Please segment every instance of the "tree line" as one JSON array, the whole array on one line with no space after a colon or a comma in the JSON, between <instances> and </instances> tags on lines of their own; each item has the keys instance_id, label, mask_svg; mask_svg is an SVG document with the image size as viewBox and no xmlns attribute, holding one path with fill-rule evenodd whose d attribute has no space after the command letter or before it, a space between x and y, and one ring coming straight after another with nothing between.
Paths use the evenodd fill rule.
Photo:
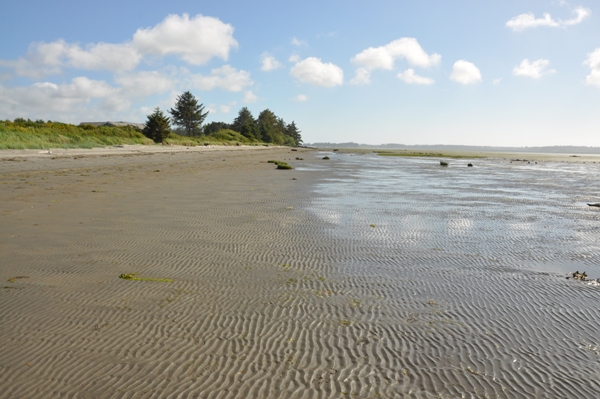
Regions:
<instances>
[{"instance_id":1,"label":"tree line","mask_svg":"<svg viewBox=\"0 0 600 399\"><path fill-rule=\"evenodd\" d=\"M181 95L177 97L175 107L169 110L170 117L166 116L158 107L147 118L146 126L143 130L143 134L157 142L162 142L172 131L180 135L193 137L214 135L224 130L229 130L239 133L251 142L258 142L271 143L279 145L296 146L302 144L301 132L297 127L294 121L288 124L282 118L278 117L269 109L264 110L255 118L247 107L242 108L232 123L218 122L212 122L202 126L209 112L204 112L205 107L187 90ZM171 130L171 124L176 125L175 129Z\"/></svg>"}]
</instances>

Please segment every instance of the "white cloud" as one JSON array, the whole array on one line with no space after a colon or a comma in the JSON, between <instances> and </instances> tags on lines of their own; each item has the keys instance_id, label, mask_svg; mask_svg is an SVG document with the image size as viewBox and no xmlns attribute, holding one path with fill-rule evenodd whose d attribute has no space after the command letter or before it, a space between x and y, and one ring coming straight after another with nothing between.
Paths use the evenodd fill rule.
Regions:
<instances>
[{"instance_id":1,"label":"white cloud","mask_svg":"<svg viewBox=\"0 0 600 399\"><path fill-rule=\"evenodd\" d=\"M574 18L567 20L553 19L549 13L544 13L542 18L536 18L533 13L529 13L521 14L509 20L505 25L515 31L522 31L529 28L533 28L541 26L554 27L562 27L574 25L581 23L581 22L592 13L589 9L582 7L578 7L573 10Z\"/></svg>"},{"instance_id":2,"label":"white cloud","mask_svg":"<svg viewBox=\"0 0 600 399\"><path fill-rule=\"evenodd\" d=\"M449 79L465 85L472 84L482 81L481 71L472 63L464 60L458 60L453 66L453 71Z\"/></svg>"},{"instance_id":3,"label":"white cloud","mask_svg":"<svg viewBox=\"0 0 600 399\"><path fill-rule=\"evenodd\" d=\"M513 70L513 75L518 76L524 76L533 78L538 79L545 75L556 73L556 70L546 70L550 62L550 61L545 59L541 59L531 62L527 59L524 59L519 66L515 66Z\"/></svg>"},{"instance_id":4,"label":"white cloud","mask_svg":"<svg viewBox=\"0 0 600 399\"><path fill-rule=\"evenodd\" d=\"M600 48L596 48L593 52L589 53L587 59L584 63L584 65L588 65L591 69L590 74L586 78L586 84L596 86L600 88Z\"/></svg>"},{"instance_id":5,"label":"white cloud","mask_svg":"<svg viewBox=\"0 0 600 399\"><path fill-rule=\"evenodd\" d=\"M145 29L138 29L131 40L116 44L104 43L91 43L84 46L59 40L48 43L31 43L26 55L15 60L0 60L0 65L14 70L17 75L35 78L61 73L65 67L87 70L107 70L115 72L123 72L135 69L145 55L175 55L192 65L202 65L217 56L227 61L230 50L239 45L233 37L233 27L220 21L219 19L200 15L190 18L186 13L181 16L169 15L158 25Z\"/></svg>"},{"instance_id":6,"label":"white cloud","mask_svg":"<svg viewBox=\"0 0 600 399\"><path fill-rule=\"evenodd\" d=\"M115 82L125 89L131 96L145 96L158 93L163 93L169 91L174 87L174 83L172 79L156 71L141 71L139 72L120 75L115 78Z\"/></svg>"},{"instance_id":7,"label":"white cloud","mask_svg":"<svg viewBox=\"0 0 600 399\"><path fill-rule=\"evenodd\" d=\"M293 53L289 58L288 61L293 63L297 63L301 59L299 55L297 53Z\"/></svg>"},{"instance_id":8,"label":"white cloud","mask_svg":"<svg viewBox=\"0 0 600 399\"><path fill-rule=\"evenodd\" d=\"M298 39L295 37L293 37L291 41L291 44L295 46L301 47L302 46L307 46L307 42L303 40Z\"/></svg>"},{"instance_id":9,"label":"white cloud","mask_svg":"<svg viewBox=\"0 0 600 399\"><path fill-rule=\"evenodd\" d=\"M72 79L70 83L58 84L50 82L39 82L30 86L10 88L0 86L0 113L8 118L23 117L50 119L62 118L62 120L73 121L91 113L99 114L104 111L103 107L96 107L91 111L85 106L94 100L106 99L118 94L119 89L113 87L104 81L92 80L86 77L77 77Z\"/></svg>"},{"instance_id":10,"label":"white cloud","mask_svg":"<svg viewBox=\"0 0 600 399\"><path fill-rule=\"evenodd\" d=\"M275 70L282 67L283 66L279 61L275 59L275 57L266 52L261 55L262 63L261 70L264 71L270 71Z\"/></svg>"},{"instance_id":11,"label":"white cloud","mask_svg":"<svg viewBox=\"0 0 600 399\"><path fill-rule=\"evenodd\" d=\"M172 54L177 55L189 63L195 65L201 65L206 63L215 56L227 61L230 49L235 47L239 44L233 37L234 28L230 25L222 22L218 18L204 16L199 14L190 19L188 14L180 15L169 15L159 24L151 28L137 30L133 37L133 44L141 51L148 54L167 55Z\"/></svg>"},{"instance_id":12,"label":"white cloud","mask_svg":"<svg viewBox=\"0 0 600 399\"><path fill-rule=\"evenodd\" d=\"M307 96L303 94L300 94L295 97L295 100L299 102L304 102L308 100L308 98Z\"/></svg>"},{"instance_id":13,"label":"white cloud","mask_svg":"<svg viewBox=\"0 0 600 399\"><path fill-rule=\"evenodd\" d=\"M350 84L355 85L361 85L370 84L371 82L370 77L370 73L367 69L360 67L362 68L358 68L355 72L355 76L350 80Z\"/></svg>"},{"instance_id":14,"label":"white cloud","mask_svg":"<svg viewBox=\"0 0 600 399\"><path fill-rule=\"evenodd\" d=\"M310 83L318 86L331 87L343 84L343 72L341 68L332 63L324 63L319 59L314 57L310 57L297 63L291 68L290 73L293 77L304 83Z\"/></svg>"},{"instance_id":15,"label":"white cloud","mask_svg":"<svg viewBox=\"0 0 600 399\"><path fill-rule=\"evenodd\" d=\"M425 52L415 38L401 38L379 47L371 47L364 50L353 57L351 61L356 64L369 70L380 69L392 70L395 60L399 58L405 58L409 64L421 67L429 67L440 64L441 56L436 53L429 55Z\"/></svg>"},{"instance_id":16,"label":"white cloud","mask_svg":"<svg viewBox=\"0 0 600 399\"><path fill-rule=\"evenodd\" d=\"M396 76L408 84L414 84L429 85L434 84L434 80L430 78L422 77L417 75L413 69L409 69L400 73Z\"/></svg>"},{"instance_id":17,"label":"white cloud","mask_svg":"<svg viewBox=\"0 0 600 399\"><path fill-rule=\"evenodd\" d=\"M25 56L14 61L0 60L0 65L12 68L17 75L35 78L60 73L64 67L69 67L88 70L101 70L126 71L134 69L140 61L142 56L130 43L116 44L99 43L95 44L90 44L84 49L76 44L68 44L63 39L48 43L43 42L31 44Z\"/></svg>"},{"instance_id":18,"label":"white cloud","mask_svg":"<svg viewBox=\"0 0 600 399\"><path fill-rule=\"evenodd\" d=\"M222 66L211 70L211 74L207 76L200 74L192 75L191 79L196 88L203 90L212 90L216 88L220 88L229 91L237 92L242 91L246 86L251 86L253 82L250 77L250 73L243 70L237 70L229 65Z\"/></svg>"},{"instance_id":19,"label":"white cloud","mask_svg":"<svg viewBox=\"0 0 600 399\"><path fill-rule=\"evenodd\" d=\"M221 105L219 106L219 110L221 114L229 113L234 105L236 105L236 103L235 101L231 102L232 103Z\"/></svg>"},{"instance_id":20,"label":"white cloud","mask_svg":"<svg viewBox=\"0 0 600 399\"><path fill-rule=\"evenodd\" d=\"M242 100L245 103L253 103L257 101L258 99L258 97L250 91L246 91Z\"/></svg>"},{"instance_id":21,"label":"white cloud","mask_svg":"<svg viewBox=\"0 0 600 399\"><path fill-rule=\"evenodd\" d=\"M492 84L495 85L499 85L501 83L502 79L500 78L495 78L497 79L493 79Z\"/></svg>"}]
</instances>

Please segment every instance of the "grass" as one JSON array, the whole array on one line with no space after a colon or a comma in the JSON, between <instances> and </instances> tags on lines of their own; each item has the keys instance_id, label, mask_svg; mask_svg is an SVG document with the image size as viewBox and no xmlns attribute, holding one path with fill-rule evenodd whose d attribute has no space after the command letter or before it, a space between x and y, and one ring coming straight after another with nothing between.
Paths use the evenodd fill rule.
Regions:
<instances>
[{"instance_id":1,"label":"grass","mask_svg":"<svg viewBox=\"0 0 600 399\"><path fill-rule=\"evenodd\" d=\"M115 145L132 145L136 144L147 145L155 145L154 141L144 136L140 130L131 126L119 127L104 126L96 127L89 125L80 126L57 122L32 121L20 119L15 122L0 120L0 149L39 149L62 148L94 148ZM171 132L163 144L172 145L192 146L213 145L266 145L263 143L251 140L232 130L224 129L210 135L194 137L181 136Z\"/></svg>"},{"instance_id":2,"label":"grass","mask_svg":"<svg viewBox=\"0 0 600 399\"><path fill-rule=\"evenodd\" d=\"M30 122L16 123L8 121L0 121L0 149L36 149L59 148L92 148L110 145L131 144L155 144L152 140L148 139L138 130L132 127L104 127L78 126L56 122Z\"/></svg>"},{"instance_id":3,"label":"grass","mask_svg":"<svg viewBox=\"0 0 600 399\"><path fill-rule=\"evenodd\" d=\"M467 158L471 159L476 158L485 158L482 156L470 155L450 154L438 153L426 152L422 152L403 150L397 151L374 151L377 155L382 156L407 157L439 157L459 159Z\"/></svg>"}]
</instances>

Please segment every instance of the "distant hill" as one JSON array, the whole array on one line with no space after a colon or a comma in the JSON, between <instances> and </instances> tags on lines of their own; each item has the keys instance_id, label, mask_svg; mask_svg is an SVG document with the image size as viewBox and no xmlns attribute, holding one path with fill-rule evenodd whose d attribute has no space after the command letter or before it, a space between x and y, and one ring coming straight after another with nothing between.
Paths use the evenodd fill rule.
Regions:
<instances>
[{"instance_id":1,"label":"distant hill","mask_svg":"<svg viewBox=\"0 0 600 399\"><path fill-rule=\"evenodd\" d=\"M392 143L379 145L360 144L352 142L340 143L317 142L315 143L305 143L306 146L321 148L348 148L371 149L395 149L418 150L445 151L461 151L484 152L504 152L543 153L578 154L596 154L600 155L600 147L576 146L543 146L521 147L505 147L483 146L449 145L408 145Z\"/></svg>"}]
</instances>

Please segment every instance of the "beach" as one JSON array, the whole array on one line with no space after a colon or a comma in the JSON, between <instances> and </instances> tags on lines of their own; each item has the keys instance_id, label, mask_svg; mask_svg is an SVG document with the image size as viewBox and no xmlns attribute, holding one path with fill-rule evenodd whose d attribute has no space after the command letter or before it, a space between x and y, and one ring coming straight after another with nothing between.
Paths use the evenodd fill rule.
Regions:
<instances>
[{"instance_id":1,"label":"beach","mask_svg":"<svg viewBox=\"0 0 600 399\"><path fill-rule=\"evenodd\" d=\"M440 160L272 147L161 147L126 146L107 150L0 151L0 398L399 398L576 398L600 396L600 286L565 278L571 270L587 271L591 278L600 278L600 209L586 206L599 200L595 159L537 158L450 159L448 168L440 168ZM278 170L269 160L287 161L294 170Z\"/></svg>"}]
</instances>

